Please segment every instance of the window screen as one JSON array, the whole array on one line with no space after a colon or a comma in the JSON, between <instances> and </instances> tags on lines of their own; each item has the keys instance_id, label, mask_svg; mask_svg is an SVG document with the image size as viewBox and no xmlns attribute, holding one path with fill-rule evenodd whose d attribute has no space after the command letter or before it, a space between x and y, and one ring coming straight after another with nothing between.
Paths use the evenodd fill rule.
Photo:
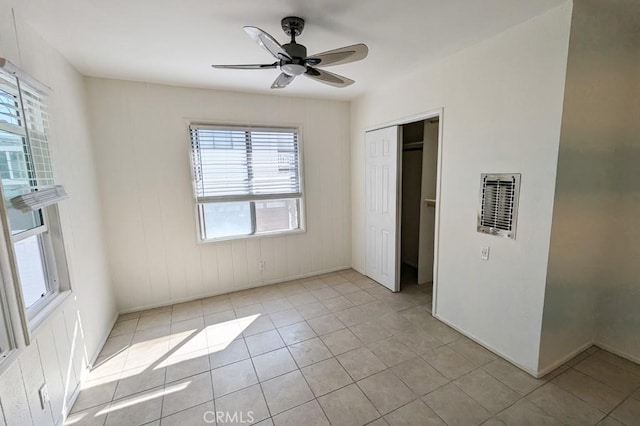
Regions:
<instances>
[{"instance_id":1,"label":"window screen","mask_svg":"<svg viewBox=\"0 0 640 426\"><path fill-rule=\"evenodd\" d=\"M291 231L301 229L302 192L298 130L290 128L264 128L191 125L190 129L194 191L198 209L201 240L232 238L251 235Z\"/></svg>"},{"instance_id":2,"label":"window screen","mask_svg":"<svg viewBox=\"0 0 640 426\"><path fill-rule=\"evenodd\" d=\"M477 230L481 232L515 239L520 181L520 174L481 174L481 188Z\"/></svg>"}]
</instances>

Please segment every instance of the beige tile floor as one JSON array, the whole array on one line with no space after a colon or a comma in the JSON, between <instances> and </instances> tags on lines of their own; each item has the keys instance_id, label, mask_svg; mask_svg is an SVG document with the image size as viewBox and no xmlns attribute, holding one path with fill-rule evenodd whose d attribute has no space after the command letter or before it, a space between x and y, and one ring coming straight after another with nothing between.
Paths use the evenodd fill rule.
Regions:
<instances>
[{"instance_id":1,"label":"beige tile floor","mask_svg":"<svg viewBox=\"0 0 640 426\"><path fill-rule=\"evenodd\" d=\"M536 380L430 316L430 286L406 285L402 292L394 294L351 269L339 272L121 316L116 324L76 402L66 424L89 425L190 425L211 424L216 415L236 415L237 422L253 420L261 425L497 425L640 425L640 366L593 346L544 379ZM233 418L221 418L219 424L230 424Z\"/></svg>"}]
</instances>

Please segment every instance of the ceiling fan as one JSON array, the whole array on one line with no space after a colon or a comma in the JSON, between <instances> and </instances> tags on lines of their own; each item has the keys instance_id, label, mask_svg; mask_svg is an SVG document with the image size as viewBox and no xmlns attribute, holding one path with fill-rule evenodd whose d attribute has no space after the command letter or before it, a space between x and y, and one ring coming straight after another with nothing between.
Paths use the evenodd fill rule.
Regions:
<instances>
[{"instance_id":1,"label":"ceiling fan","mask_svg":"<svg viewBox=\"0 0 640 426\"><path fill-rule=\"evenodd\" d=\"M303 75L323 83L339 88L346 87L354 83L351 79L326 71L322 67L344 64L361 60L367 56L369 50L365 44L356 44L308 56L306 46L297 43L295 38L301 34L304 27L304 19L297 17L284 17L281 22L282 29L292 39L289 43L282 45L266 32L256 27L246 25L244 29L252 39L276 58L275 62L271 64L223 65L212 65L213 68L226 69L280 69L281 73L272 84L271 89L277 89L286 88L298 75Z\"/></svg>"}]
</instances>

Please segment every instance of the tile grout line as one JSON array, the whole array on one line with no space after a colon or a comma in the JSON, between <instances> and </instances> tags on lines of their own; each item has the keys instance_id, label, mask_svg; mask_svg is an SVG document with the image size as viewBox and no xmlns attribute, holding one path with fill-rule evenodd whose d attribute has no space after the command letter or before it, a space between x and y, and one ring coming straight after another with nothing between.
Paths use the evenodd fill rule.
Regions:
<instances>
[{"instance_id":1,"label":"tile grout line","mask_svg":"<svg viewBox=\"0 0 640 426\"><path fill-rule=\"evenodd\" d=\"M546 381L525 394L526 395L521 395L519 399L504 409L497 413L493 416L494 418L503 413L516 404L522 400L525 399L532 404L537 408L547 415L557 420L558 420L555 416L548 413L542 408L527 398L530 395L545 385L549 383L554 379L560 375L574 368L570 367L556 376L551 379L546 380ZM507 384L498 378L494 376L489 372L480 367L486 373L507 387L515 392L520 395L517 391L513 389ZM571 395L577 398L586 403L586 401L584 401L580 398L572 393L565 390L567 392ZM583 361L593 356L595 354L589 354ZM547 376L553 373L554 372L549 372ZM538 379L535 380L541 380L545 377ZM607 417L606 413L603 419ZM557 367L561 368L562 366ZM575 356L579 356L579 354Z\"/></svg>"},{"instance_id":2,"label":"tile grout line","mask_svg":"<svg viewBox=\"0 0 640 426\"><path fill-rule=\"evenodd\" d=\"M419 401L426 405L445 425L447 424L445 420L441 417L437 413L434 409L430 407L428 403L427 403L422 399L434 391L441 388L447 385L442 385L426 394L415 399L395 409L383 416L381 417L383 418L390 414L391 414L415 402L415 401Z\"/></svg>"},{"instance_id":3,"label":"tile grout line","mask_svg":"<svg viewBox=\"0 0 640 426\"><path fill-rule=\"evenodd\" d=\"M253 361L253 358L247 344L247 350L249 354L249 359L251 363L261 394L269 415L268 418L272 419L273 415L271 411L271 408L268 403L262 384L258 375L257 370ZM251 386L249 386L242 389L246 389ZM268 351L264 353L269 353ZM231 393L227 395L231 395ZM267 419L263 419L262 421ZM246 346L246 340L245 343Z\"/></svg>"},{"instance_id":4,"label":"tile grout line","mask_svg":"<svg viewBox=\"0 0 640 426\"><path fill-rule=\"evenodd\" d=\"M588 377L604 386L608 387L614 391L621 392L608 384L593 376L587 373L574 368L581 363L595 356L600 351L597 351L591 354L590 354L578 363L569 367L565 372L571 370L583 374ZM633 398L634 393L640 389L640 385L625 396L621 402L614 406L614 408L607 412L600 410L596 407L592 407L589 403L580 397L567 390L564 390L574 396L593 408L605 413L605 418L611 415L614 411L628 400L628 399ZM599 360L609 365L615 366L625 371L627 370L605 360Z\"/></svg>"},{"instance_id":5,"label":"tile grout line","mask_svg":"<svg viewBox=\"0 0 640 426\"><path fill-rule=\"evenodd\" d=\"M326 420L330 423L329 417L320 403L318 399L319 397L315 395L309 383L307 378L302 371L302 367L298 365L290 351L288 346L284 346L287 350L287 351L294 361L294 363L298 366L298 370L300 373L311 392L314 398L311 400L316 402L320 408ZM308 401L303 403L284 411L278 415L286 412L305 404L312 401ZM323 361L319 361L309 365L313 365Z\"/></svg>"},{"instance_id":6,"label":"tile grout line","mask_svg":"<svg viewBox=\"0 0 640 426\"><path fill-rule=\"evenodd\" d=\"M334 359L341 365L336 355L332 354L332 357L312 363L303 367L297 365L297 370L299 370L307 383L308 385L308 382L301 370L309 366L317 364L321 362L326 361L330 359ZM376 374L378 374L388 370L391 370L392 374L394 374L406 387L406 383L393 372L392 367L386 367L384 370L374 373L360 379L360 380L364 380ZM290 351L289 350L289 345L284 344L286 345L285 346L280 348L274 349L273 350L262 353L255 356L260 356L269 353L285 348L286 348L289 354L291 355ZM261 386L262 382L276 378L292 372L293 371L289 371L289 372L284 373L270 378L266 380L262 381L258 378L258 382ZM352 383L350 383L346 385L329 392L330 393L348 386L352 384L357 384L357 381L353 379L349 373L347 372L352 380ZM409 402L410 403L422 398L428 394L421 396L418 395L414 393L414 395L416 395L416 398ZM280 328L302 323L307 321L303 320L293 324L289 324L281 327ZM308 401L290 408L284 411L283 413L306 403L311 401ZM254 372L255 372L257 376L257 370L255 370L255 365L253 362L253 356L250 356L251 361L252 359L252 364L254 368ZM413 359L421 359L420 354L417 354ZM276 327L275 330L277 331L281 338L282 338L279 328ZM295 343L301 343L312 339L315 338L315 337L312 337L312 338L301 341ZM358 348L354 348L353 350L356 350L366 346L363 342L363 345ZM242 390L254 385L251 385L233 392L232 393ZM240 360L233 363L227 364L228 365L234 364L243 361L241 360ZM318 339L319 337L322 341L321 336L326 336L326 334L318 336L316 336ZM443 386L441 386L428 393L430 393L438 389ZM314 400L316 400L320 397L318 397L314 395ZM453 383L453 380L452 380L446 384ZM296 364L295 357L294 359L292 355L292 358ZM268 331L264 331L264 334L265 333L272 330L266 330ZM372 404L375 409L375 405L369 400ZM382 416L378 418L383 418L384 416L385 415L380 415ZM481 368L477 367L474 371ZM349 327L344 328L349 330ZM348 351L344 353L347 353L352 351ZM260 334L262 333L256 333L257 334L255 335ZM193 407L189 407L186 409L191 408ZM392 412L396 410L392 410L391 412ZM357 387L361 389L359 386ZM220 368L222 367L217 367ZM261 389L262 391L262 386ZM264 391L263 394L264 396ZM180 410L183 411L185 410ZM325 415L326 417L326 412Z\"/></svg>"},{"instance_id":7,"label":"tile grout line","mask_svg":"<svg viewBox=\"0 0 640 426\"><path fill-rule=\"evenodd\" d=\"M263 300L261 294L254 294L252 291L263 287L258 287L255 289L246 289L236 293L242 293L241 298L248 298L239 300L245 300L245 301L253 299L251 303L241 306L236 306L232 301L231 303L232 298L227 298L224 300L229 300L235 316L237 317L237 313L236 309L238 309L255 304L259 304L264 307L263 303L272 300L283 299L292 304L292 308L279 309L279 310L263 314L269 318L273 322L270 317L271 314L281 312L288 309L293 309L296 313L302 317L303 320L277 327L273 323L274 329L266 330L260 333L256 333L249 336L244 336L244 332L240 334L241 338L246 341L246 337L250 337L274 330L283 342L284 346L279 348L268 351L255 356L259 356L285 348L297 367L305 382L310 389L309 383L306 377L302 372L302 369L328 360L333 359L344 369L337 356L330 350L332 356L326 359L314 362L308 365L301 367L293 356L290 347L294 345L306 342L312 339L318 338L326 348L323 337L331 333L326 333L318 336L308 322L310 320L325 315L333 315L345 327L338 330L348 330L352 333L351 327L367 322L368 321L360 321L350 325L347 325L339 319L338 314L354 307L360 308L362 306L375 303L386 303L383 299L387 297L387 293L377 291L371 292L369 288L362 288L356 285L359 289L355 291L363 291L373 297L375 300L359 304L355 304L341 292L333 298L337 298L341 297L346 299L350 302L352 306L342 309L334 311L327 308L324 302L329 299L319 299L312 294L313 291L316 291L322 288L329 288L335 291L335 287L350 283L355 285L351 279L343 277L341 274L335 273L331 275L323 275L322 278L316 277L311 277L304 281L294 280L289 282L291 287L301 285L304 289L295 287L294 292L288 292L288 287L284 288L280 288L280 284L275 284L274 288L283 292L277 296L272 296L269 292L269 297ZM555 375L552 372L547 375L548 379L542 378L540 379L544 381L528 392L523 395L513 389L501 380L486 370L485 371L486 366L497 360L494 359L486 363L477 366L472 370L458 377L457 379L449 380L447 384L452 383L466 395L485 409L491 414L491 418L495 418L519 402L524 399L531 402L528 398L532 393L537 391L542 387L550 383L556 378L565 373L572 370L582 373L596 381L610 387L610 386L587 373L584 373L579 370L575 369L575 365L570 366L564 370ZM488 409L457 385L455 381L466 375L478 370L483 371L491 377L517 394L518 398L515 402L494 415ZM281 328L304 323L313 330L316 335L293 343L289 345L282 338L282 333ZM319 303L326 309L330 312L307 318L301 314L300 309L303 307L313 303ZM414 308L423 304L417 302L407 306L408 301L402 298L401 303L394 304L391 308L389 314L394 314L402 315L403 312ZM316 301L302 304L294 304L290 299L292 296L310 294L316 298ZM457 340L447 343L442 341L436 337L431 336L442 344L435 348L429 348L433 350L442 347L447 347L455 353L471 364L474 364L471 359L460 353L450 346ZM342 387L333 390L322 396L324 396L348 386L355 383L359 391L363 393L371 405L378 411L373 403L347 370L347 375L351 378L352 382ZM610 415L620 406L633 397L633 394L639 389L637 388L626 397L612 409L609 412L599 411L605 414L605 417ZM360 379L360 381L365 380L373 375L382 373L388 370L406 386L409 386L393 371L393 367L385 366L385 369L381 371L374 373ZM411 401L391 411L387 414L391 413L419 399L421 400L427 395L439 389L445 385L440 386L440 387L433 389L427 394L420 396L412 391L413 395L418 396ZM311 400L289 408L281 413L284 413L298 407L311 401L316 401L320 406L324 416L328 419L327 414L319 403L318 399L312 391L311 392L314 398ZM429 362L422 357L422 353L414 350L410 349L414 356L412 359L421 359L441 374L439 370ZM325 286L316 288L313 286L308 287L303 284L306 282L314 281L312 279L319 279L327 285ZM361 341L360 340L361 346L360 346L343 353L348 353L363 348L371 350L368 345ZM388 329L374 321L375 324L391 333L391 337L387 338L397 338L396 333ZM257 383L260 387L263 399L266 401L262 384L268 380L262 381L259 378ZM254 374L257 376L257 371L253 357L249 352L249 358L252 364ZM571 392L561 388L572 396L585 403L591 407L592 406L581 398ZM334 283L325 282L323 278L329 278L334 277L334 276L342 278L337 282L333 282L335 280L329 280ZM111 399L112 400L106 404L111 405L115 399L115 397L119 383L118 383ZM209 364L209 375L211 378L211 372L214 370L207 355L207 361ZM296 370L295 370L268 378L270 380L288 374ZM599 352L594 352L583 359L580 362L586 361ZM165 367L163 389L166 388L167 370ZM266 404L270 419L273 419L273 415L268 404ZM611 363L606 360L601 360L609 365L613 365L620 368L617 364ZM138 316L137 319L136 329L133 334L137 331L138 324L142 316ZM124 364L125 365L131 354L127 353ZM242 361L241 360L218 367L219 368ZM121 377L124 366L118 373L118 377ZM414 294L412 292L409 296L417 296L423 292ZM177 380L182 380L186 378L191 377L196 374L193 374ZM164 394L161 407L161 416L164 402ZM387 339L379 339L368 344L370 344ZM384 415L377 413L381 415L375 421L379 419L384 419ZM176 306L175 304L171 305L172 313ZM177 322L177 323L191 319L190 317ZM534 404L537 408L546 413L546 411ZM213 401L215 405L215 390L214 392ZM208 352L209 344L207 339L207 354ZM233 392L236 392L248 388L246 387ZM431 315L428 311L424 311L427 315ZM181 412L193 407L189 407L184 410L177 411ZM170 323L170 328L173 323L173 319ZM265 289L272 286L264 286ZM413 322L409 320L412 324L416 325ZM428 292L424 292L424 294L428 294ZM199 299L197 300L201 301L204 299ZM107 417L105 415L105 423ZM428 330L425 331L430 334ZM131 343L127 346L130 347ZM562 368L561 365L558 369ZM203 312L202 316L205 316ZM562 365L568 365L566 363ZM423 329L418 326L421 330Z\"/></svg>"}]
</instances>

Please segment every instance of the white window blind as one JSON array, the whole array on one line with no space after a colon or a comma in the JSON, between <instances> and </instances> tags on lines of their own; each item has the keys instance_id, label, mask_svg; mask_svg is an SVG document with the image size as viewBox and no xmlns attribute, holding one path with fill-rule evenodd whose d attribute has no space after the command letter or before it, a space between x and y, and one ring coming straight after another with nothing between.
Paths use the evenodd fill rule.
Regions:
<instances>
[{"instance_id":1,"label":"white window blind","mask_svg":"<svg viewBox=\"0 0 640 426\"><path fill-rule=\"evenodd\" d=\"M49 117L45 101L45 96L35 89L26 84L19 81L15 76L5 73L0 73L0 173L4 182L8 197L15 196L54 184L47 135L49 127Z\"/></svg>"},{"instance_id":2,"label":"white window blind","mask_svg":"<svg viewBox=\"0 0 640 426\"><path fill-rule=\"evenodd\" d=\"M481 186L480 203L478 217L478 231L495 235L499 235L511 238L515 238L520 181L520 174L482 174L481 179Z\"/></svg>"},{"instance_id":3,"label":"white window blind","mask_svg":"<svg viewBox=\"0 0 640 426\"><path fill-rule=\"evenodd\" d=\"M34 211L58 202L68 197L65 190L61 185L54 185L53 173L47 138L49 130L49 115L43 94L11 75L2 73L0 77L0 102L2 106L0 110L0 172L7 195L13 207L23 212Z\"/></svg>"},{"instance_id":4,"label":"white window blind","mask_svg":"<svg viewBox=\"0 0 640 426\"><path fill-rule=\"evenodd\" d=\"M273 199L298 198L302 197L300 179L298 134L296 129L279 129L245 128L190 125L195 194L199 202L264 200Z\"/></svg>"},{"instance_id":5,"label":"white window blind","mask_svg":"<svg viewBox=\"0 0 640 426\"><path fill-rule=\"evenodd\" d=\"M277 233L298 231L302 229L302 193L299 138L297 128L269 128L199 125L192 124L190 129L194 191L199 213L200 236L201 240L216 240Z\"/></svg>"},{"instance_id":6,"label":"white window blind","mask_svg":"<svg viewBox=\"0 0 640 426\"><path fill-rule=\"evenodd\" d=\"M44 97L37 91L25 84L21 84L22 104L27 125L27 135L29 142L29 153L30 157L28 162L32 165L35 176L34 186L50 186L54 184L54 179L51 165L51 161L47 135L49 131L49 116Z\"/></svg>"}]
</instances>

